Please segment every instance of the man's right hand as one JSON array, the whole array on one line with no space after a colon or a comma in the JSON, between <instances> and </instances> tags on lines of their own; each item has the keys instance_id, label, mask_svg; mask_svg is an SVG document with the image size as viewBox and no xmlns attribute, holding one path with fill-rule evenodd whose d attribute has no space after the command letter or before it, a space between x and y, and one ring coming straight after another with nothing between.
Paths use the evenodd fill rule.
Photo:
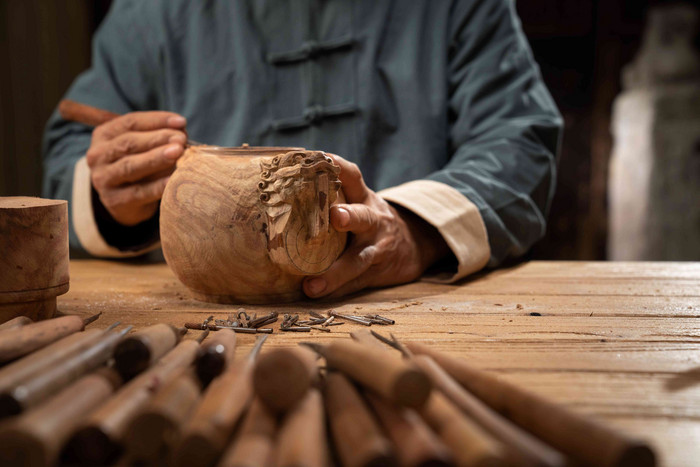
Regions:
<instances>
[{"instance_id":1,"label":"man's right hand","mask_svg":"<svg viewBox=\"0 0 700 467\"><path fill-rule=\"evenodd\" d=\"M175 167L176 161L183 153L187 138L184 129L186 125L185 118L175 113L158 111L128 113L95 128L92 135L91 145L86 154L87 163L91 171L91 181L102 203L115 221L126 226L133 226L151 218L156 212L166 184Z\"/></svg>"}]
</instances>

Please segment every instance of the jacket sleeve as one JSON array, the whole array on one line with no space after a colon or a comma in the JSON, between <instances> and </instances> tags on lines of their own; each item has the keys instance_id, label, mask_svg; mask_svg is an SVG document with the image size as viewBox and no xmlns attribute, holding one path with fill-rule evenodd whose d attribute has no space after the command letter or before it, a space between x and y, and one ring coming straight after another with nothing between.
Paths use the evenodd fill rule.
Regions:
<instances>
[{"instance_id":1,"label":"jacket sleeve","mask_svg":"<svg viewBox=\"0 0 700 467\"><path fill-rule=\"evenodd\" d=\"M520 25L513 0L457 1L452 12L448 31L451 41L448 64L449 82L448 116L451 159L443 169L429 175L426 180L412 182L390 189L386 198L410 209L437 228L457 257L458 269L437 278L451 282L486 265L493 267L508 258L522 255L545 233L547 213L554 193L557 154L563 121L544 84Z\"/></svg>"},{"instance_id":2,"label":"jacket sleeve","mask_svg":"<svg viewBox=\"0 0 700 467\"><path fill-rule=\"evenodd\" d=\"M69 200L70 242L72 250L102 257L134 256L157 247L158 229L157 217L133 227L123 227L112 220L92 187L89 170L84 156L90 144L92 128L73 122L64 121L55 111L47 124L43 143L44 173L43 196ZM119 113L156 108L156 98L153 70L157 62L157 42L153 32L144 26L147 21L146 2L116 0L93 40L92 67L80 75L66 94L65 98Z\"/></svg>"}]
</instances>

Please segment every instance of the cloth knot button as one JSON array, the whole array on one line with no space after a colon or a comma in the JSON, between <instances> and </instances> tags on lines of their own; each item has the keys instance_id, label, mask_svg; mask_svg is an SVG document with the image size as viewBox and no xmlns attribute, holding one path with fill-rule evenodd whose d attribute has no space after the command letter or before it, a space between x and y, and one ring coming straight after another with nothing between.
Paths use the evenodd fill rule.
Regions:
<instances>
[{"instance_id":1,"label":"cloth knot button","mask_svg":"<svg viewBox=\"0 0 700 467\"><path fill-rule=\"evenodd\" d=\"M318 56L321 49L319 43L315 41L308 41L303 43L301 49L303 56L308 58L313 59Z\"/></svg>"},{"instance_id":2,"label":"cloth knot button","mask_svg":"<svg viewBox=\"0 0 700 467\"><path fill-rule=\"evenodd\" d=\"M311 124L315 124L319 122L323 117L323 108L320 106L312 106L304 109L304 118L307 122Z\"/></svg>"}]
</instances>

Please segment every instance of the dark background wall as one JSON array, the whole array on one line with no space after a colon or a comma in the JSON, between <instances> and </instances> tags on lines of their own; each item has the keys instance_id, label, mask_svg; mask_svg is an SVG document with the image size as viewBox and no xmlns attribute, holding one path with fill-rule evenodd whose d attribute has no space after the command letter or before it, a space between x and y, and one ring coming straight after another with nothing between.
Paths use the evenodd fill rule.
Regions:
<instances>
[{"instance_id":1,"label":"dark background wall","mask_svg":"<svg viewBox=\"0 0 700 467\"><path fill-rule=\"evenodd\" d=\"M608 161L612 143L609 131L611 106L614 98L620 91L621 68L631 61L639 45L648 6L662 2L650 0L517 0L517 6L522 22L546 81L565 118L566 128L560 160L557 192L550 215L548 235L532 250L531 258L548 259L604 259L606 240L606 190ZM0 61L3 65L0 75L0 195L41 195L41 137L44 124L60 98L77 74L90 65L90 38L109 7L110 0L1 0L0 5Z\"/></svg>"}]
</instances>

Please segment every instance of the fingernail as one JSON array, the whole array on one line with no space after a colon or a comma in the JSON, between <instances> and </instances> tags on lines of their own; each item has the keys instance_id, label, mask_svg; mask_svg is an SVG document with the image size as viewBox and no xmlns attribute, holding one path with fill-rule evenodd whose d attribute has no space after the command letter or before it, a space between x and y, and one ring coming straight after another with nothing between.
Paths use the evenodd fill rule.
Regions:
<instances>
[{"instance_id":1,"label":"fingernail","mask_svg":"<svg viewBox=\"0 0 700 467\"><path fill-rule=\"evenodd\" d=\"M338 227L346 227L350 220L350 215L348 211L344 208L340 207L338 208L337 209L337 213L336 217L338 225Z\"/></svg>"},{"instance_id":2,"label":"fingernail","mask_svg":"<svg viewBox=\"0 0 700 467\"><path fill-rule=\"evenodd\" d=\"M185 118L181 116L177 115L179 116L172 116L168 118L167 122L168 126L176 128L184 127L187 123Z\"/></svg>"},{"instance_id":3,"label":"fingernail","mask_svg":"<svg viewBox=\"0 0 700 467\"><path fill-rule=\"evenodd\" d=\"M186 142L186 136L182 133L178 133L174 135L172 135L169 139L169 143L175 143L184 145Z\"/></svg>"},{"instance_id":4,"label":"fingernail","mask_svg":"<svg viewBox=\"0 0 700 467\"><path fill-rule=\"evenodd\" d=\"M307 287L309 291L310 291L312 295L317 295L323 292L327 285L326 281L322 278L317 278L310 279L307 283Z\"/></svg>"},{"instance_id":5,"label":"fingernail","mask_svg":"<svg viewBox=\"0 0 700 467\"><path fill-rule=\"evenodd\" d=\"M183 149L182 145L174 144L169 146L164 149L163 154L166 157L170 159L175 159L179 157L181 154Z\"/></svg>"}]
</instances>

